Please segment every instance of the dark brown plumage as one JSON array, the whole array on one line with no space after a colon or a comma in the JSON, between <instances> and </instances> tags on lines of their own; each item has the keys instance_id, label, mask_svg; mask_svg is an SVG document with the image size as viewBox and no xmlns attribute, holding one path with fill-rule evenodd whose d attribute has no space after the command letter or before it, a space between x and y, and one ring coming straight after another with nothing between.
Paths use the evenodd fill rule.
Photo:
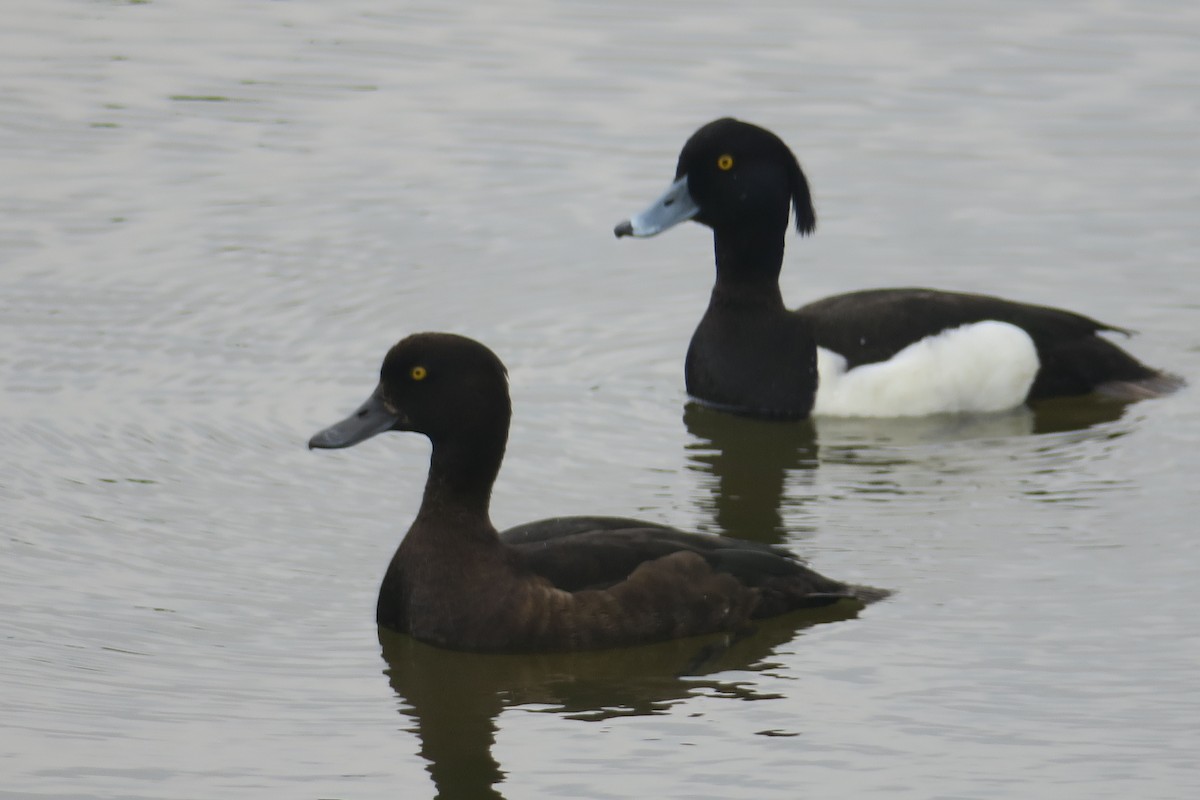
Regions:
<instances>
[{"instance_id":1,"label":"dark brown plumage","mask_svg":"<svg viewBox=\"0 0 1200 800\"><path fill-rule=\"evenodd\" d=\"M505 451L511 411L505 368L491 351L473 340L449 334L427 333L410 336L393 347L384 361L378 388L352 416L312 437L310 448L345 448L389 429L426 434L433 446L422 506L388 567L376 607L378 624L444 647L482 651L547 651L613 647L742 628L752 619L847 600L864 604L888 595L882 590L851 586L820 576L783 548L725 537L697 535L656 524L615 517L563 517L529 523L498 534L488 516L490 493Z\"/></svg>"}]
</instances>

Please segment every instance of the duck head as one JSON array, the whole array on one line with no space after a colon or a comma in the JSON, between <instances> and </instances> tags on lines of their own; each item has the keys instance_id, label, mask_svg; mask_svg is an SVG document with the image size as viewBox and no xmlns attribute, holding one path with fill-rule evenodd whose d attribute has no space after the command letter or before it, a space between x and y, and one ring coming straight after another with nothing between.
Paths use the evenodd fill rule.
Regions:
<instances>
[{"instance_id":1,"label":"duck head","mask_svg":"<svg viewBox=\"0 0 1200 800\"><path fill-rule=\"evenodd\" d=\"M794 208L797 228L802 235L814 231L816 219L807 180L795 156L779 137L766 129L731 118L722 118L704 125L691 136L680 152L674 182L662 196L642 212L617 225L614 231L616 236L650 237L690 219L716 230L751 227L786 228L790 209Z\"/></svg>"},{"instance_id":2,"label":"duck head","mask_svg":"<svg viewBox=\"0 0 1200 800\"><path fill-rule=\"evenodd\" d=\"M319 432L310 439L309 447L315 449L335 449L353 446L380 433L393 430L418 432L428 436L435 445L453 440L506 438L511 412L506 370L497 356L485 346L469 338L447 333L421 333L408 336L390 349L381 367L379 383L368 399L349 417Z\"/></svg>"}]
</instances>

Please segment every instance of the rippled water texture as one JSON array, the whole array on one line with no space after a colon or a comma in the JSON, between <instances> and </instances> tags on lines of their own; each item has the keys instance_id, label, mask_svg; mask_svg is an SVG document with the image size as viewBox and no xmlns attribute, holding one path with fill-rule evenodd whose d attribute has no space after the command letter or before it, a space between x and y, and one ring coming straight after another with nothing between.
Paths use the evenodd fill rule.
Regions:
<instances>
[{"instance_id":1,"label":"rippled water texture","mask_svg":"<svg viewBox=\"0 0 1200 800\"><path fill-rule=\"evenodd\" d=\"M611 226L664 189L683 139L699 124L729 113L773 128L795 148L812 181L820 222L816 237L790 240L782 288L793 305L834 292L885 285L933 285L1065 306L1141 332L1128 346L1142 359L1199 381L1200 6L1172 2L662 3L598 2L48 2L8 5L0 32L0 413L5 461L0 470L0 798L236 798L589 797L1189 798L1200 795L1198 493L1200 440L1195 389L1123 409L1070 404L985 418L767 425L686 406L682 357L712 282L710 236L693 224L648 241L614 241ZM521 658L451 654L376 632L372 616L378 580L419 499L428 449L417 436L385 436L346 453L308 453L306 437L350 411L370 389L385 348L408 331L452 330L485 340L509 365L517 415L493 510L500 526L558 513L621 513L791 545L825 574L899 590L858 616L780 620L739 641L703 640L601 654Z\"/></svg>"}]
</instances>

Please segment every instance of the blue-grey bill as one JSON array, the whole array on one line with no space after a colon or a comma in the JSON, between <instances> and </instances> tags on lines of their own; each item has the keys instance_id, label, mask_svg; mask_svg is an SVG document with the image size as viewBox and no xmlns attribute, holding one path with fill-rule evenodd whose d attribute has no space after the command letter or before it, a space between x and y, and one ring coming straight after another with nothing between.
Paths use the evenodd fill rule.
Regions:
<instances>
[{"instance_id":1,"label":"blue-grey bill","mask_svg":"<svg viewBox=\"0 0 1200 800\"><path fill-rule=\"evenodd\" d=\"M701 210L688 191L686 174L675 181L666 192L644 211L617 225L613 231L618 238L624 236L647 237L653 236L680 223L691 219Z\"/></svg>"},{"instance_id":2,"label":"blue-grey bill","mask_svg":"<svg viewBox=\"0 0 1200 800\"><path fill-rule=\"evenodd\" d=\"M383 432L394 429L401 420L401 415L396 411L389 409L382 396L382 387L377 387L370 397L349 417L315 434L308 442L309 449L338 449L352 446Z\"/></svg>"}]
</instances>

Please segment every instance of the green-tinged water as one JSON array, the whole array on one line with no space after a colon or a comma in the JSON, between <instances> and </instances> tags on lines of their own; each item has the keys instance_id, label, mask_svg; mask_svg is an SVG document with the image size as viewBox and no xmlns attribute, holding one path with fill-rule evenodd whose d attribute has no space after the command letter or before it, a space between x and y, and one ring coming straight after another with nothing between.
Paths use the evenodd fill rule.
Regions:
<instances>
[{"instance_id":1,"label":"green-tinged water","mask_svg":"<svg viewBox=\"0 0 1200 800\"><path fill-rule=\"evenodd\" d=\"M1129 350L1200 383L1200 104L1200 9L1170 2L764 4L581 2L50 2L7 6L0 35L0 431L0 798L404 798L443 797L720 798L1189 798L1200 794L1200 633L1193 610L1200 602L1200 412L1194 390L1124 408L1065 404L986 417L764 424L688 405L682 386L683 353L712 286L711 237L694 224L646 241L614 240L611 228L667 185L680 145L698 125L728 113L772 128L796 150L813 186L820 224L813 238L791 237L781 285L789 304L870 286L929 285L1063 306L1139 332ZM777 620L736 641L717 638L607 653L519 657L447 653L375 630L377 582L419 502L428 450L419 436L383 436L350 451L309 453L304 442L366 397L388 345L417 330L450 330L483 340L509 365L516 418L492 508L498 527L556 514L622 514L791 546L823 574L897 591L867 610Z\"/></svg>"}]
</instances>

